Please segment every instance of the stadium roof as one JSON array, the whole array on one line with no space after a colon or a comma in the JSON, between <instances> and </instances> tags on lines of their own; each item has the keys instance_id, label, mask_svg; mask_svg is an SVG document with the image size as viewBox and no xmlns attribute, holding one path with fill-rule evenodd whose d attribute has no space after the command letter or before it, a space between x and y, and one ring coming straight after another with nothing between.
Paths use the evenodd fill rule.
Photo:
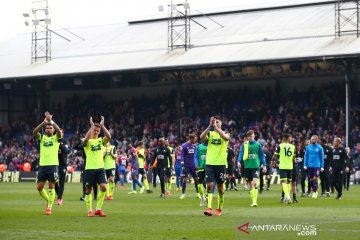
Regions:
<instances>
[{"instance_id":1,"label":"stadium roof","mask_svg":"<svg viewBox=\"0 0 360 240\"><path fill-rule=\"evenodd\" d=\"M31 33L18 34L14 38L0 44L0 79L47 76L52 75L69 75L96 72L134 70L172 69L191 68L202 66L254 63L265 62L288 61L303 59L317 59L360 56L360 40L354 36L344 36L340 38L334 38L334 4L319 4L315 5L286 8L275 8L252 11L242 11L225 14L213 15L213 19L225 26L223 29L205 17L195 17L196 21L207 27L206 31L194 23L191 27L191 38L192 48L186 52L179 50L167 53L167 21L154 21L129 24L120 24L70 29L87 40L83 41L73 37L70 43L52 35L52 59L49 63L41 62L30 64L31 48ZM58 29L59 34L70 36L67 32Z\"/></svg>"}]
</instances>

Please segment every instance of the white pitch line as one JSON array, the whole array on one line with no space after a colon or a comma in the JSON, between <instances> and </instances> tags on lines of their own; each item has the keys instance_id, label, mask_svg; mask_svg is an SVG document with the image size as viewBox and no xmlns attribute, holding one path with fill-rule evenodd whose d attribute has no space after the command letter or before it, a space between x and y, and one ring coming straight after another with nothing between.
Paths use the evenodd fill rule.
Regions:
<instances>
[{"instance_id":1,"label":"white pitch line","mask_svg":"<svg viewBox=\"0 0 360 240\"><path fill-rule=\"evenodd\" d=\"M299 224L304 224L302 225L311 224L317 225L320 224L326 224L341 223L347 223L356 222L360 222L360 218L358 219L346 220L338 221L324 222L308 223L296 223Z\"/></svg>"},{"instance_id":2,"label":"white pitch line","mask_svg":"<svg viewBox=\"0 0 360 240\"><path fill-rule=\"evenodd\" d=\"M336 232L352 232L356 233L360 232L360 230L343 229L318 229L315 231L323 232L327 231Z\"/></svg>"}]
</instances>

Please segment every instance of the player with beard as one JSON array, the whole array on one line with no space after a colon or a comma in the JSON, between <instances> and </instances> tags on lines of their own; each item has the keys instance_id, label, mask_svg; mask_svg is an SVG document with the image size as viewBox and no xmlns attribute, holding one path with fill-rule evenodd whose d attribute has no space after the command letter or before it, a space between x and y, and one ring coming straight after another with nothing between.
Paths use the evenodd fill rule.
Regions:
<instances>
[{"instance_id":1,"label":"player with beard","mask_svg":"<svg viewBox=\"0 0 360 240\"><path fill-rule=\"evenodd\" d=\"M59 126L52 120L53 114L52 116L49 112L45 112L45 118L42 123L37 126L33 131L33 134L40 143L40 157L38 174L37 179L37 189L41 197L46 200L46 206L45 215L52 215L52 207L54 202L55 196L55 184L58 180L58 167L59 163L58 156L58 151L60 143L61 136L61 132ZM49 196L44 188L46 181L48 180ZM40 131L45 127L45 134L40 134Z\"/></svg>"},{"instance_id":2,"label":"player with beard","mask_svg":"<svg viewBox=\"0 0 360 240\"><path fill-rule=\"evenodd\" d=\"M313 191L312 198L317 198L318 194L317 190L318 188L318 181L319 173L324 171L324 153L323 149L319 143L318 145L318 137L317 135L313 135L310 140L311 144L306 147L306 149L304 159L304 170L308 170L308 176L310 180L310 187Z\"/></svg>"},{"instance_id":3,"label":"player with beard","mask_svg":"<svg viewBox=\"0 0 360 240\"><path fill-rule=\"evenodd\" d=\"M153 158L150 165L152 167L156 167L157 171L156 169L156 174L158 175L160 180L161 190L160 198L165 198L165 179L166 171L168 164L169 161L171 161L171 154L169 150L165 145L164 142L164 138L160 138L159 141L159 145L154 151L154 153ZM155 160L156 162L156 166L155 165Z\"/></svg>"},{"instance_id":4,"label":"player with beard","mask_svg":"<svg viewBox=\"0 0 360 240\"><path fill-rule=\"evenodd\" d=\"M333 143L333 160L331 164L330 163L330 167L329 171L333 173L333 178L332 180L335 188L337 192L337 196L336 198L337 200L341 200L342 198L343 182L344 177L344 173L350 172L349 171L349 169L347 159L348 159L347 154L345 148L341 145L342 143L341 139L337 137L335 137Z\"/></svg>"}]
</instances>

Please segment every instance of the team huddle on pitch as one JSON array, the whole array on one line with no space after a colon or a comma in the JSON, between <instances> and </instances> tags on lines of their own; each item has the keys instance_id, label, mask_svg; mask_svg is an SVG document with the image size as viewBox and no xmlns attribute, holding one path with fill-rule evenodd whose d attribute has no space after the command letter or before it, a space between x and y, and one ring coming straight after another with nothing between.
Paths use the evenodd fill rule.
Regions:
<instances>
[{"instance_id":1,"label":"team huddle on pitch","mask_svg":"<svg viewBox=\"0 0 360 240\"><path fill-rule=\"evenodd\" d=\"M312 191L312 198L318 198L318 178L320 174L327 174L322 184L325 184L322 193L329 196L330 186L328 173L333 173L332 182L337 192L337 200L342 199L342 184L344 173L349 172L349 164L347 150L342 147L341 138L334 138L333 149L329 148L322 140L322 145L318 144L318 139L316 135L312 136L308 145L303 148L301 157L292 142L292 135L287 131L283 131L281 143L277 146L272 158L268 156L269 152L264 153L262 145L255 140L255 134L253 130L246 131L246 140L240 148L236 164L234 151L228 147L231 134L221 129L222 123L219 116L210 117L209 125L200 135L200 143L196 144L197 136L191 133L188 137L188 141L182 144L175 159L172 156L172 152L165 138L160 138L158 144L148 165L154 176L159 178L161 187L160 199L170 195L172 170L175 168L177 189L182 191L180 199L184 199L189 173L193 179L200 201L200 206L207 206L204 212L206 216L213 216L213 207L212 203L215 187L217 191L217 206L214 214L219 217L222 213L224 202L225 181L228 189L229 179L233 188L235 184L234 169L237 164L249 187L249 193L251 200L251 207L258 207L258 182L269 170L269 161L273 168L278 168L282 187L282 195L281 202L288 203L297 203L296 193L297 169L296 165L301 164L301 171L308 175L308 192ZM106 216L102 208L105 199L112 200L115 186L115 176L119 171L121 186L123 186L127 162L131 165L131 177L133 189L129 194L135 194L137 184L140 188L140 193L144 192L151 193L144 167L145 151L142 141L136 149L131 144L127 145L127 153L122 152L117 156L114 146L110 145L111 135L105 126L102 115L100 123L96 123L90 118L90 127L81 143L86 159L83 181L85 185L84 194L88 217L98 216L102 217ZM40 144L40 158L37 182L37 188L41 197L46 200L45 215L51 215L55 197L55 188L58 182L59 152L60 141L64 133L54 121L50 113L46 111L44 121L35 128L33 132ZM93 198L92 193L97 185L101 189L95 196L97 200L95 212L93 211L92 202ZM49 195L44 188L47 180L49 185ZM58 197L58 205L62 205L62 199ZM119 165L116 169L116 161L117 157ZM44 127L44 134L39 133ZM102 131L105 137L99 136ZM142 183L138 179L142 175ZM289 196L292 191L293 198ZM305 194L304 186L302 193Z\"/></svg>"}]
</instances>

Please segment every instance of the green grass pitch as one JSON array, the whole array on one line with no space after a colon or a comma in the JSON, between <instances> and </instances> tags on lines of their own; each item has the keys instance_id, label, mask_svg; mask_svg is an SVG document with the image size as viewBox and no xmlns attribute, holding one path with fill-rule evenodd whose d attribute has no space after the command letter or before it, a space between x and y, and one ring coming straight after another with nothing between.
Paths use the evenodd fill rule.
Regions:
<instances>
[{"instance_id":1,"label":"green grass pitch","mask_svg":"<svg viewBox=\"0 0 360 240\"><path fill-rule=\"evenodd\" d=\"M34 183L0 183L0 233L1 239L101 239L180 239L184 240L197 239L310 239L343 240L360 239L360 186L351 186L349 192L345 192L342 200L338 202L333 194L330 198L322 197L315 199L298 197L301 203L288 205L279 203L280 191L280 185L273 185L270 191L259 195L258 208L249 208L250 200L248 192L243 190L226 192L223 215L219 217L208 217L203 215L204 208L199 206L199 200L195 198L194 187L190 185L185 199L179 200L180 193L173 192L172 196L163 199L159 199L159 188L152 194L145 194L128 195L130 184L124 189L116 188L113 201L105 201L103 209L109 216L102 218L98 217L90 218L86 217L87 212L85 202L80 201L81 189L81 184L65 184L64 206L53 205L53 215L49 216L44 215L45 203L38 194ZM250 229L248 235L237 229L241 225L247 223L251 225L316 225L316 236L301 236L295 231L277 231L269 230L265 231ZM218 200L214 199L213 204L213 209Z\"/></svg>"}]
</instances>

